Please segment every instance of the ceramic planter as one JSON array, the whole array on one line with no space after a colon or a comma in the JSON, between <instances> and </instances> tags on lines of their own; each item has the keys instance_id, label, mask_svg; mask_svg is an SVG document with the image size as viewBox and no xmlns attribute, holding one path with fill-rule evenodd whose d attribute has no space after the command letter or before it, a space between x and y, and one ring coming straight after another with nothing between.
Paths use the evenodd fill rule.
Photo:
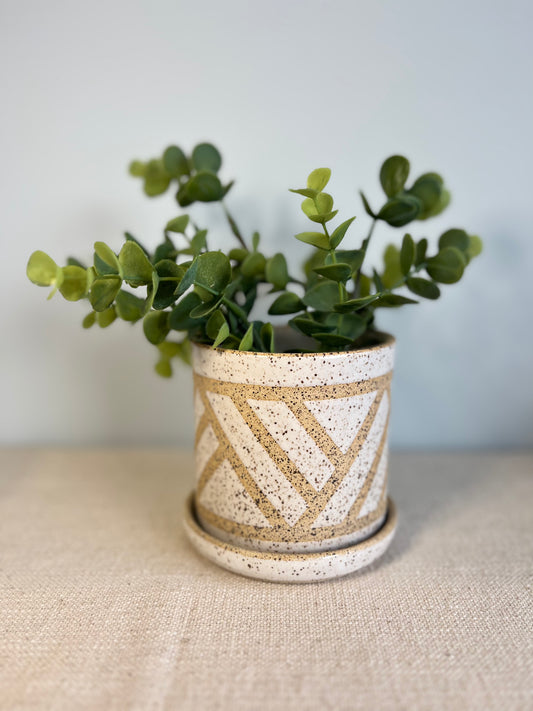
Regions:
<instances>
[{"instance_id":1,"label":"ceramic planter","mask_svg":"<svg viewBox=\"0 0 533 711\"><path fill-rule=\"evenodd\" d=\"M337 353L303 354L269 354L231 351L201 346L193 346L196 430L196 489L188 507L187 530L192 542L207 557L226 568L254 577L272 580L313 580L341 575L366 565L383 553L393 536L396 520L394 508L387 496L387 435L390 405L390 388L394 351L394 338L379 333L376 344L363 350Z\"/></svg>"}]
</instances>

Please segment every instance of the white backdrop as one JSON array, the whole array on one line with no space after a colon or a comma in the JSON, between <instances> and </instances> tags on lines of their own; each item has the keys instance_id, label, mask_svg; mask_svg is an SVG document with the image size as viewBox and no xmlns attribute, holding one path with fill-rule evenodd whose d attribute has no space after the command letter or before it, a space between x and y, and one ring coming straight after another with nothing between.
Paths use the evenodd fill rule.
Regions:
<instances>
[{"instance_id":1,"label":"white backdrop","mask_svg":"<svg viewBox=\"0 0 533 711\"><path fill-rule=\"evenodd\" d=\"M93 241L103 239L118 250L125 228L153 246L164 223L178 213L171 196L148 200L125 170L131 157L149 158L174 141L188 149L201 140L214 140L225 156L224 177L238 179L228 202L246 229L260 228L267 251L283 250L294 257L298 248L291 236L307 227L297 199L286 188L301 184L310 170L323 164L332 167L331 191L346 218L357 213L361 237L367 224L355 190L362 186L377 203L379 162L397 151L410 157L415 174L434 169L445 175L454 199L444 216L415 227L414 236L437 235L447 226L461 226L484 237L486 253L467 270L465 281L445 289L442 300L385 314L379 324L399 337L399 349L393 397L392 443L398 447L532 446L533 397L530 277L533 253L531 228L532 100L532 4L514 0L429 2L422 0L361 2L206 0L194 3L177 0L113 0L90 2L2 0L0 41L3 106L1 115L2 335L0 379L4 413L0 436L3 443L93 443L184 444L192 441L190 376L184 367L170 383L153 375L154 350L137 328L118 322L105 331L80 329L85 305L65 303L59 295L46 304L46 293L25 280L25 264L31 251L42 247L61 263L69 253L88 259ZM218 245L230 240L219 216L200 210L196 217L219 229ZM382 231L375 236L375 253L380 253L388 235Z\"/></svg>"}]
</instances>

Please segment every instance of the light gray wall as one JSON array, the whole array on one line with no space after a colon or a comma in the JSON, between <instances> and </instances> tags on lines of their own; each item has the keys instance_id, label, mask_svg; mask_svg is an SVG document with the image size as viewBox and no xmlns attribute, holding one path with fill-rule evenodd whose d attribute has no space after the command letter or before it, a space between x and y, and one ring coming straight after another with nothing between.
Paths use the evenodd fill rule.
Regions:
<instances>
[{"instance_id":1,"label":"light gray wall","mask_svg":"<svg viewBox=\"0 0 533 711\"><path fill-rule=\"evenodd\" d=\"M446 2L268 1L106 0L91 3L17 0L1 4L0 66L3 104L1 116L2 335L0 381L4 413L0 437L4 443L190 443L192 439L190 376L184 368L170 384L152 375L153 349L136 329L119 322L106 331L82 331L79 324L87 308L55 298L46 304L46 292L29 284L24 275L27 256L41 247L61 262L69 253L88 259L92 242L100 239L119 249L124 228L155 245L164 222L177 213L171 196L149 201L124 170L132 157L148 158L173 141L189 148L199 140L212 139L224 151L226 176L239 179L229 202L246 229L261 228L265 248L296 254L293 234L307 228L297 200L286 188L301 184L310 170L323 164L333 168L332 191L345 216L359 214L359 236L367 223L355 190L365 186L371 199L378 200L377 167L393 151L408 154L417 173L436 168L446 177L455 197L444 217L417 225L415 235L437 235L447 226L462 226L484 237L487 252L468 271L464 282L446 289L442 300L383 315L380 326L397 334L399 349L394 389L393 444L402 447L532 446L533 400L531 310L532 235L531 231L532 99L531 3L512 0ZM217 245L230 241L219 217L201 210L198 219L220 228ZM374 241L379 254L388 235L382 231Z\"/></svg>"}]
</instances>

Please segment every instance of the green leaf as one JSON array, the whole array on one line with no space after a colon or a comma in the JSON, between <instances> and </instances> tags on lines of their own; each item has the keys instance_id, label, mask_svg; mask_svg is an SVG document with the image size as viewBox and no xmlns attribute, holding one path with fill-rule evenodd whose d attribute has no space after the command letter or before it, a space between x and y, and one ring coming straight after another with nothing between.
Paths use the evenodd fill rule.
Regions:
<instances>
[{"instance_id":1,"label":"green leaf","mask_svg":"<svg viewBox=\"0 0 533 711\"><path fill-rule=\"evenodd\" d=\"M87 292L87 271L81 267L75 266L67 266L62 268L62 273L63 277L59 289L60 292L65 299L69 301L75 301L79 300L85 296Z\"/></svg>"},{"instance_id":2,"label":"green leaf","mask_svg":"<svg viewBox=\"0 0 533 711\"><path fill-rule=\"evenodd\" d=\"M154 197L163 193L168 189L171 179L171 178L166 171L162 160L155 159L148 162L145 168L144 193L150 197Z\"/></svg>"},{"instance_id":3,"label":"green leaf","mask_svg":"<svg viewBox=\"0 0 533 711\"><path fill-rule=\"evenodd\" d=\"M291 292L284 292L275 299L268 310L268 313L272 315L279 315L296 313L305 309L305 305L297 295Z\"/></svg>"},{"instance_id":4,"label":"green leaf","mask_svg":"<svg viewBox=\"0 0 533 711\"><path fill-rule=\"evenodd\" d=\"M336 263L325 266L313 268L315 272L329 280L345 283L352 277L352 269L350 265L345 263Z\"/></svg>"},{"instance_id":5,"label":"green leaf","mask_svg":"<svg viewBox=\"0 0 533 711\"><path fill-rule=\"evenodd\" d=\"M336 253L336 257L340 262L349 264L352 270L352 273L355 274L359 270L363 263L365 255L362 250L337 250ZM330 254L326 259L326 263L330 263Z\"/></svg>"},{"instance_id":6,"label":"green leaf","mask_svg":"<svg viewBox=\"0 0 533 711\"><path fill-rule=\"evenodd\" d=\"M213 343L213 348L215 348L222 344L230 335L230 331L227 322L224 323L219 330L218 334Z\"/></svg>"},{"instance_id":7,"label":"green leaf","mask_svg":"<svg viewBox=\"0 0 533 711\"><path fill-rule=\"evenodd\" d=\"M416 245L415 262L415 266L419 267L418 266L424 262L426 255L428 245L428 241L426 238L422 238Z\"/></svg>"},{"instance_id":8,"label":"green leaf","mask_svg":"<svg viewBox=\"0 0 533 711\"><path fill-rule=\"evenodd\" d=\"M267 260L265 270L265 278L277 291L285 288L289 280L288 268L285 256L281 253L276 253L273 257Z\"/></svg>"},{"instance_id":9,"label":"green leaf","mask_svg":"<svg viewBox=\"0 0 533 711\"><path fill-rule=\"evenodd\" d=\"M289 189L289 191L303 196L309 198L315 198L319 191L307 188L303 188L301 189Z\"/></svg>"},{"instance_id":10,"label":"green leaf","mask_svg":"<svg viewBox=\"0 0 533 711\"><path fill-rule=\"evenodd\" d=\"M126 241L122 247L118 259L122 269L123 279L133 286L138 286L151 283L153 268L144 251L136 242L130 241Z\"/></svg>"},{"instance_id":11,"label":"green leaf","mask_svg":"<svg viewBox=\"0 0 533 711\"><path fill-rule=\"evenodd\" d=\"M165 230L176 233L184 233L187 226L189 222L189 215L181 215L177 217L170 220L166 225Z\"/></svg>"},{"instance_id":12,"label":"green leaf","mask_svg":"<svg viewBox=\"0 0 533 711\"><path fill-rule=\"evenodd\" d=\"M406 279L406 284L410 291L421 297L433 300L438 299L440 295L440 288L433 282L420 277L410 277Z\"/></svg>"},{"instance_id":13,"label":"green leaf","mask_svg":"<svg viewBox=\"0 0 533 711\"><path fill-rule=\"evenodd\" d=\"M339 289L336 283L329 281L320 282L309 289L304 295L303 300L305 305L318 311L333 311L335 305L339 300Z\"/></svg>"},{"instance_id":14,"label":"green leaf","mask_svg":"<svg viewBox=\"0 0 533 711\"><path fill-rule=\"evenodd\" d=\"M192 161L194 168L198 171L209 171L213 173L217 173L221 166L222 160L220 153L212 144L206 143L202 143L195 146L192 155Z\"/></svg>"},{"instance_id":15,"label":"green leaf","mask_svg":"<svg viewBox=\"0 0 533 711\"><path fill-rule=\"evenodd\" d=\"M238 262L242 262L245 259L249 252L243 248L232 248L228 254L229 258Z\"/></svg>"},{"instance_id":16,"label":"green leaf","mask_svg":"<svg viewBox=\"0 0 533 711\"><path fill-rule=\"evenodd\" d=\"M117 314L122 320L129 322L136 322L142 318L144 311L144 300L124 290L120 290L116 297L115 305Z\"/></svg>"},{"instance_id":17,"label":"green leaf","mask_svg":"<svg viewBox=\"0 0 533 711\"><path fill-rule=\"evenodd\" d=\"M186 331L196 326L198 322L190 316L190 312L195 308L202 303L201 299L194 291L184 296L173 309L170 314L168 324L171 329L179 331Z\"/></svg>"},{"instance_id":18,"label":"green leaf","mask_svg":"<svg viewBox=\"0 0 533 711\"><path fill-rule=\"evenodd\" d=\"M335 325L335 333L348 339L352 342L367 330L367 319L362 316L362 315L354 313L349 313L342 315L338 313L328 315L326 322L327 325Z\"/></svg>"},{"instance_id":19,"label":"green leaf","mask_svg":"<svg viewBox=\"0 0 533 711\"><path fill-rule=\"evenodd\" d=\"M131 175L135 177L144 177L146 172L146 164L142 162L137 160L133 160L129 165L128 170Z\"/></svg>"},{"instance_id":20,"label":"green leaf","mask_svg":"<svg viewBox=\"0 0 533 711\"><path fill-rule=\"evenodd\" d=\"M242 274L246 277L253 277L261 274L265 271L266 259L263 254L257 252L253 252L248 254L242 263L241 268Z\"/></svg>"},{"instance_id":21,"label":"green leaf","mask_svg":"<svg viewBox=\"0 0 533 711\"><path fill-rule=\"evenodd\" d=\"M94 243L94 250L100 261L104 263L109 269L106 273L120 274L120 267L118 259L115 253L103 242L99 241ZM97 265L94 266L98 269Z\"/></svg>"},{"instance_id":22,"label":"green leaf","mask_svg":"<svg viewBox=\"0 0 533 711\"><path fill-rule=\"evenodd\" d=\"M125 231L124 235L127 241L131 241L138 245L142 250L147 257L147 258L151 258L150 257L149 251L141 244L141 242L130 233Z\"/></svg>"},{"instance_id":23,"label":"green leaf","mask_svg":"<svg viewBox=\"0 0 533 711\"><path fill-rule=\"evenodd\" d=\"M77 259L73 257L68 257L67 260L67 265L70 266L77 266L82 268L85 269L87 268L82 262Z\"/></svg>"},{"instance_id":24,"label":"green leaf","mask_svg":"<svg viewBox=\"0 0 533 711\"><path fill-rule=\"evenodd\" d=\"M203 302L191 309L190 314L191 318L198 319L202 319L210 314L220 306L221 300L220 298L215 298L210 301Z\"/></svg>"},{"instance_id":25,"label":"green leaf","mask_svg":"<svg viewBox=\"0 0 533 711\"><path fill-rule=\"evenodd\" d=\"M275 342L274 331L273 327L271 323L267 322L261 326L260 333L260 338L263 345L264 350L271 353L275 352Z\"/></svg>"},{"instance_id":26,"label":"green leaf","mask_svg":"<svg viewBox=\"0 0 533 711\"><path fill-rule=\"evenodd\" d=\"M341 313L346 313L359 311L375 301L379 298L380 294L374 294L368 296L351 299L341 303L335 304L335 311Z\"/></svg>"},{"instance_id":27,"label":"green leaf","mask_svg":"<svg viewBox=\"0 0 533 711\"><path fill-rule=\"evenodd\" d=\"M402 191L409 175L410 165L408 160L404 157L400 155L395 155L386 159L382 165L380 172L380 182L387 197L393 197Z\"/></svg>"},{"instance_id":28,"label":"green leaf","mask_svg":"<svg viewBox=\"0 0 533 711\"><path fill-rule=\"evenodd\" d=\"M359 191L363 204L365 210L367 214L371 217L375 219L376 215L370 206L370 205L366 197L362 191Z\"/></svg>"},{"instance_id":29,"label":"green leaf","mask_svg":"<svg viewBox=\"0 0 533 711\"><path fill-rule=\"evenodd\" d=\"M185 269L171 260L163 259L158 262L154 267L159 277L159 281L152 305L154 309L161 310L171 306L176 300L175 291L183 276Z\"/></svg>"},{"instance_id":30,"label":"green leaf","mask_svg":"<svg viewBox=\"0 0 533 711\"><path fill-rule=\"evenodd\" d=\"M191 240L190 250L194 256L198 256L202 251L206 249L207 244L206 242L207 230L198 230Z\"/></svg>"},{"instance_id":31,"label":"green leaf","mask_svg":"<svg viewBox=\"0 0 533 711\"><path fill-rule=\"evenodd\" d=\"M91 310L84 318L82 322L82 326L84 329L88 329L92 327L94 324L96 320L96 312L92 311Z\"/></svg>"},{"instance_id":32,"label":"green leaf","mask_svg":"<svg viewBox=\"0 0 533 711\"><path fill-rule=\"evenodd\" d=\"M439 215L449 204L451 200L451 194L447 189L443 188L439 199L435 206L432 209L425 211L423 216L419 215L417 219L427 219L431 217Z\"/></svg>"},{"instance_id":33,"label":"green leaf","mask_svg":"<svg viewBox=\"0 0 533 711\"><path fill-rule=\"evenodd\" d=\"M303 316L294 318L289 321L289 326L308 336L312 336L318 332L331 332L334 328L327 328L324 324L316 322L311 316Z\"/></svg>"},{"instance_id":34,"label":"green leaf","mask_svg":"<svg viewBox=\"0 0 533 711\"><path fill-rule=\"evenodd\" d=\"M120 276L109 276L95 279L91 286L89 300L95 312L102 312L109 308L117 295L122 283Z\"/></svg>"},{"instance_id":35,"label":"green leaf","mask_svg":"<svg viewBox=\"0 0 533 711\"><path fill-rule=\"evenodd\" d=\"M170 146L164 151L163 158L163 164L166 171L169 175L175 178L178 178L184 175L189 175L189 167L187 158L181 149L176 146Z\"/></svg>"},{"instance_id":36,"label":"green leaf","mask_svg":"<svg viewBox=\"0 0 533 711\"><path fill-rule=\"evenodd\" d=\"M172 367L170 361L162 357L155 365L155 371L160 377L169 378L172 376Z\"/></svg>"},{"instance_id":37,"label":"green leaf","mask_svg":"<svg viewBox=\"0 0 533 711\"><path fill-rule=\"evenodd\" d=\"M408 274L415 259L415 250L416 250L414 241L410 234L406 233L403 238L400 253L400 266L403 276Z\"/></svg>"},{"instance_id":38,"label":"green leaf","mask_svg":"<svg viewBox=\"0 0 533 711\"><path fill-rule=\"evenodd\" d=\"M169 331L169 313L161 311L151 311L144 317L143 324L143 331L148 341L153 344L156 345L164 341Z\"/></svg>"},{"instance_id":39,"label":"green leaf","mask_svg":"<svg viewBox=\"0 0 533 711\"><path fill-rule=\"evenodd\" d=\"M408 193L419 199L421 203L422 207L417 219L426 219L434 208L438 205L443 189L443 180L439 175L432 173L421 175L409 190Z\"/></svg>"},{"instance_id":40,"label":"green leaf","mask_svg":"<svg viewBox=\"0 0 533 711\"><path fill-rule=\"evenodd\" d=\"M147 285L147 296L146 300L144 304L144 314L148 313L151 309L159 286L159 276L155 268L152 273L152 278L151 283Z\"/></svg>"},{"instance_id":41,"label":"green leaf","mask_svg":"<svg viewBox=\"0 0 533 711\"><path fill-rule=\"evenodd\" d=\"M243 351L248 351L252 349L253 343L253 324L250 324L246 332L240 342L238 350Z\"/></svg>"},{"instance_id":42,"label":"green leaf","mask_svg":"<svg viewBox=\"0 0 533 711\"><path fill-rule=\"evenodd\" d=\"M443 233L440 237L438 242L439 250L442 250L448 247L454 247L463 252L467 252L470 245L470 240L468 235L463 229L452 228Z\"/></svg>"},{"instance_id":43,"label":"green leaf","mask_svg":"<svg viewBox=\"0 0 533 711\"><path fill-rule=\"evenodd\" d=\"M49 286L55 283L58 277L59 267L52 258L42 251L33 251L30 257L27 266L26 272L29 279L35 284L41 286Z\"/></svg>"},{"instance_id":44,"label":"green leaf","mask_svg":"<svg viewBox=\"0 0 533 711\"><path fill-rule=\"evenodd\" d=\"M313 334L313 338L317 340L322 344L333 348L346 346L350 345L353 339L342 335L325 332L317 332Z\"/></svg>"},{"instance_id":45,"label":"green leaf","mask_svg":"<svg viewBox=\"0 0 533 711\"><path fill-rule=\"evenodd\" d=\"M338 209L328 213L315 215L310 215L308 216L310 220L316 223L324 224L335 218L334 217L338 214Z\"/></svg>"},{"instance_id":46,"label":"green leaf","mask_svg":"<svg viewBox=\"0 0 533 711\"><path fill-rule=\"evenodd\" d=\"M176 194L176 199L179 205L183 208L188 206L194 203L194 199L189 195L188 189L190 181L180 186Z\"/></svg>"},{"instance_id":47,"label":"green leaf","mask_svg":"<svg viewBox=\"0 0 533 711\"><path fill-rule=\"evenodd\" d=\"M325 234L317 232L305 232L294 235L298 240L314 246L325 251L329 251L330 247L329 241Z\"/></svg>"},{"instance_id":48,"label":"green leaf","mask_svg":"<svg viewBox=\"0 0 533 711\"><path fill-rule=\"evenodd\" d=\"M408 304L414 304L418 303L418 302L407 297L401 295L395 294L382 294L376 302L376 307L397 307Z\"/></svg>"},{"instance_id":49,"label":"green leaf","mask_svg":"<svg viewBox=\"0 0 533 711\"><path fill-rule=\"evenodd\" d=\"M416 198L409 195L405 195L390 199L381 209L378 214L378 218L386 222L393 227L401 227L416 219L421 209L421 202Z\"/></svg>"},{"instance_id":50,"label":"green leaf","mask_svg":"<svg viewBox=\"0 0 533 711\"><path fill-rule=\"evenodd\" d=\"M343 239L348 229L352 223L356 218L352 217L344 222L336 228L332 234L330 239L331 247L334 249L336 249Z\"/></svg>"},{"instance_id":51,"label":"green leaf","mask_svg":"<svg viewBox=\"0 0 533 711\"><path fill-rule=\"evenodd\" d=\"M314 199L310 198L306 198L302 203L302 210L310 218L318 216L323 216L327 215L331 212L333 205L333 200L332 196L326 193L319 193Z\"/></svg>"},{"instance_id":52,"label":"green leaf","mask_svg":"<svg viewBox=\"0 0 533 711\"><path fill-rule=\"evenodd\" d=\"M476 235L469 235L469 246L467 250L467 255L470 259L475 257L482 253L483 248L483 244L480 237Z\"/></svg>"},{"instance_id":53,"label":"green leaf","mask_svg":"<svg viewBox=\"0 0 533 711\"><path fill-rule=\"evenodd\" d=\"M385 267L381 278L383 286L388 289L393 288L402 282L403 276L400 263L400 252L395 244L388 244L385 250L383 258ZM382 287L378 287L378 291L382 291Z\"/></svg>"},{"instance_id":54,"label":"green leaf","mask_svg":"<svg viewBox=\"0 0 533 711\"><path fill-rule=\"evenodd\" d=\"M187 193L190 199L201 202L212 202L220 200L223 196L223 188L218 177L211 172L201 171L191 178L187 184Z\"/></svg>"},{"instance_id":55,"label":"green leaf","mask_svg":"<svg viewBox=\"0 0 533 711\"><path fill-rule=\"evenodd\" d=\"M329 181L331 174L331 170L328 168L319 168L312 171L309 175L307 181L307 188L318 192L322 191Z\"/></svg>"},{"instance_id":56,"label":"green leaf","mask_svg":"<svg viewBox=\"0 0 533 711\"><path fill-rule=\"evenodd\" d=\"M96 319L98 323L101 328L105 328L112 324L116 319L116 311L114 306L112 306L96 314Z\"/></svg>"},{"instance_id":57,"label":"green leaf","mask_svg":"<svg viewBox=\"0 0 533 711\"><path fill-rule=\"evenodd\" d=\"M260 240L260 233L256 231L255 231L252 236L252 248L255 252L258 248Z\"/></svg>"},{"instance_id":58,"label":"green leaf","mask_svg":"<svg viewBox=\"0 0 533 711\"><path fill-rule=\"evenodd\" d=\"M217 337L222 326L226 323L226 319L223 313L220 309L216 309L211 315L206 324L206 332L209 338L214 341Z\"/></svg>"},{"instance_id":59,"label":"green leaf","mask_svg":"<svg viewBox=\"0 0 533 711\"><path fill-rule=\"evenodd\" d=\"M440 283L451 284L460 280L464 272L465 263L463 254L456 247L446 247L440 251L436 256L428 260L426 270L431 278Z\"/></svg>"}]
</instances>

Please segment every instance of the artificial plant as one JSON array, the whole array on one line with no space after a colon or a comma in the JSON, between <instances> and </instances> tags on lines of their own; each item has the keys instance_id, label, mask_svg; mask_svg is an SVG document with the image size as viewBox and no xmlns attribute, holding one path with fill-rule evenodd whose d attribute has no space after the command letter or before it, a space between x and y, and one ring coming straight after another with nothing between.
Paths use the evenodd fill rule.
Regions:
<instances>
[{"instance_id":1,"label":"artificial plant","mask_svg":"<svg viewBox=\"0 0 533 711\"><path fill-rule=\"evenodd\" d=\"M452 228L440 235L436 251L430 253L427 237L417 238L406 232L398 243L386 246L382 269L367 269L365 261L369 244L379 221L399 229L442 213L451 197L438 173L424 173L407 187L410 170L409 160L399 155L388 157L380 168L380 180L386 199L378 210L372 209L364 194L360 193L365 211L371 219L369 231L359 244L354 242L352 226L354 216L332 227L337 214L332 196L325 191L332 171L319 167L308 176L306 187L291 190L304 198L301 207L312 226L295 237L313 249L304 263L303 273L293 276L282 253L267 256L260 248L259 233L244 236L223 200L234 183L223 184L219 176L222 161L219 151L211 144L201 143L187 156L178 146L167 147L161 158L130 164L130 173L142 180L145 194L153 198L172 188L181 209L197 203L220 203L238 245L226 253L208 248L208 232L195 224L187 213L179 215L165 225L162 242L150 251L128 232L118 255L105 242L95 242L93 263L90 267L71 257L63 268L41 250L33 253L28 261L27 275L34 284L52 287L70 301L87 300L92 308L83 320L83 327L108 327L117 317L131 323L142 322L145 337L159 349L156 371L166 378L172 374L171 360L178 357L188 362L191 341L223 348L267 352L276 351L274 325L254 317L253 310L259 294L266 290L275 295L267 313L288 316L288 326L305 337L305 350L336 351L355 349L367 342L375 327L375 310L417 303L411 296L437 300L441 285L459 282L469 261L481 252L481 240L462 229Z\"/></svg>"}]
</instances>

